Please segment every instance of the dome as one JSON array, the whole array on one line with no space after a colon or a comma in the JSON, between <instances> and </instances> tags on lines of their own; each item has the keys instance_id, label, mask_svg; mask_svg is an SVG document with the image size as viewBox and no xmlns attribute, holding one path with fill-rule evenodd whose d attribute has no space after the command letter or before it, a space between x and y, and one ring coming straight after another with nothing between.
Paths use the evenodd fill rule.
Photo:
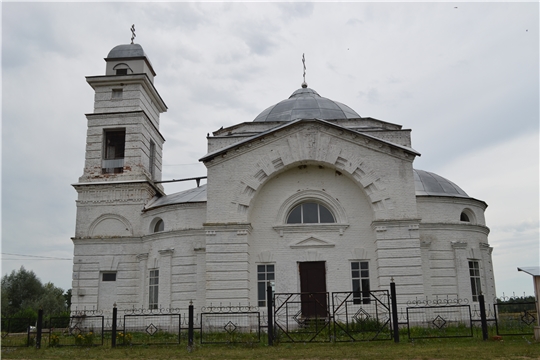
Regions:
<instances>
[{"instance_id":1,"label":"dome","mask_svg":"<svg viewBox=\"0 0 540 360\"><path fill-rule=\"evenodd\" d=\"M260 122L281 121L286 122L298 119L311 119L316 118L324 120L349 119L361 117L352 109L346 105L320 96L315 90L305 87L297 90L287 99L280 102L268 108L262 112L255 118L254 122Z\"/></svg>"},{"instance_id":2,"label":"dome","mask_svg":"<svg viewBox=\"0 0 540 360\"><path fill-rule=\"evenodd\" d=\"M416 195L419 196L439 196L458 197L469 198L469 196L458 186L452 182L436 174L426 171L413 169L414 175Z\"/></svg>"},{"instance_id":3,"label":"dome","mask_svg":"<svg viewBox=\"0 0 540 360\"><path fill-rule=\"evenodd\" d=\"M137 44L126 44L124 45L119 45L114 47L109 53L107 57L108 59L117 58L128 58L147 57L141 45Z\"/></svg>"}]
</instances>

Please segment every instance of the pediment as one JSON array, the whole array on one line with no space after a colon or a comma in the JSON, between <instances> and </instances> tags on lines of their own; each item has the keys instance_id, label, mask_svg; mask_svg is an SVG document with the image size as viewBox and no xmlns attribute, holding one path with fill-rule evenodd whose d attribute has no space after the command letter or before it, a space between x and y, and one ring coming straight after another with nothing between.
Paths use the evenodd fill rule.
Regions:
<instances>
[{"instance_id":1,"label":"pediment","mask_svg":"<svg viewBox=\"0 0 540 360\"><path fill-rule=\"evenodd\" d=\"M288 245L292 248L307 248L328 247L334 247L335 245L334 243L311 236L306 239L297 242L293 242Z\"/></svg>"},{"instance_id":2,"label":"pediment","mask_svg":"<svg viewBox=\"0 0 540 360\"><path fill-rule=\"evenodd\" d=\"M297 119L247 137L242 137L241 140L231 143L229 140L223 143L225 146L210 152L200 159L199 161L207 162L219 156L221 158L227 157L227 153L233 150L242 152L249 152L251 145L255 144L258 146L265 142L264 138L271 137L287 137L293 132L301 132L303 138L312 134L313 139L303 139L302 143L304 147L310 147L309 144L314 145L317 140L316 138L323 128L327 134L333 133L333 137L356 141L362 146L379 150L385 148L389 152L397 150L405 153L409 156L416 156L420 154L409 147L397 144L381 137L376 137L371 134L344 127L328 121L317 119Z\"/></svg>"}]
</instances>

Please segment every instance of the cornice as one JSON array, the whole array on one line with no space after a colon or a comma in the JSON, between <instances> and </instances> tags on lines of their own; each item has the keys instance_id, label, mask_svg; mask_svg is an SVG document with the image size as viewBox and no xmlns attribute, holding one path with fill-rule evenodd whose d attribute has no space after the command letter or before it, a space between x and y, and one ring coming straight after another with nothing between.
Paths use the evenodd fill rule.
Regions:
<instances>
[{"instance_id":1,"label":"cornice","mask_svg":"<svg viewBox=\"0 0 540 360\"><path fill-rule=\"evenodd\" d=\"M477 232L485 235L489 235L490 229L486 226L477 224L463 223L420 223L420 230L449 230L456 231L456 230Z\"/></svg>"}]
</instances>

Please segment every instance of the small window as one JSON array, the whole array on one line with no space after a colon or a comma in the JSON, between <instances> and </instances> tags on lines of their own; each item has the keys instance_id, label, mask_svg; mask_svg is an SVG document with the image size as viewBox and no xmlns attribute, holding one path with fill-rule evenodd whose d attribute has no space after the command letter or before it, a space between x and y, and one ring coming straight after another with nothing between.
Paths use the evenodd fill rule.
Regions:
<instances>
[{"instance_id":1,"label":"small window","mask_svg":"<svg viewBox=\"0 0 540 360\"><path fill-rule=\"evenodd\" d=\"M471 282L472 300L475 302L479 301L478 300L478 296L481 295L481 286L480 275L479 262L475 260L470 260L469 262L470 282Z\"/></svg>"},{"instance_id":2,"label":"small window","mask_svg":"<svg viewBox=\"0 0 540 360\"><path fill-rule=\"evenodd\" d=\"M102 273L102 280L103 282L116 281L116 272L110 272L106 273Z\"/></svg>"},{"instance_id":3,"label":"small window","mask_svg":"<svg viewBox=\"0 0 540 360\"><path fill-rule=\"evenodd\" d=\"M122 99L123 95L123 89L113 89L112 92L112 98L113 100L118 99Z\"/></svg>"},{"instance_id":4,"label":"small window","mask_svg":"<svg viewBox=\"0 0 540 360\"><path fill-rule=\"evenodd\" d=\"M316 203L307 202L299 205L294 208L290 213L287 219L287 224L302 224L325 223L335 223L334 217L330 211L324 206L320 204Z\"/></svg>"},{"instance_id":5,"label":"small window","mask_svg":"<svg viewBox=\"0 0 540 360\"><path fill-rule=\"evenodd\" d=\"M161 219L159 219L154 226L154 233L160 232L164 231L164 221Z\"/></svg>"},{"instance_id":6,"label":"small window","mask_svg":"<svg viewBox=\"0 0 540 360\"><path fill-rule=\"evenodd\" d=\"M155 158L155 143L152 141L150 141L149 156L149 169L151 180L154 180L154 176Z\"/></svg>"},{"instance_id":7,"label":"small window","mask_svg":"<svg viewBox=\"0 0 540 360\"><path fill-rule=\"evenodd\" d=\"M272 264L262 264L257 266L257 273L258 279L257 277L258 295L258 306L263 307L261 306L266 306L266 298L267 300L266 290L269 283L272 287L273 294L275 289L275 266Z\"/></svg>"},{"instance_id":8,"label":"small window","mask_svg":"<svg viewBox=\"0 0 540 360\"><path fill-rule=\"evenodd\" d=\"M149 275L149 309L158 309L158 304L159 282L159 270L150 270Z\"/></svg>"},{"instance_id":9,"label":"small window","mask_svg":"<svg viewBox=\"0 0 540 360\"><path fill-rule=\"evenodd\" d=\"M466 222L470 222L470 220L468 216L465 212L462 212L460 216L460 221Z\"/></svg>"},{"instance_id":10,"label":"small window","mask_svg":"<svg viewBox=\"0 0 540 360\"><path fill-rule=\"evenodd\" d=\"M124 165L125 137L125 129L120 130L106 130L104 133L104 144L102 166L102 171L104 174L109 173L122 173Z\"/></svg>"},{"instance_id":11,"label":"small window","mask_svg":"<svg viewBox=\"0 0 540 360\"><path fill-rule=\"evenodd\" d=\"M127 75L128 73L128 69L126 68L122 69L116 69L116 75Z\"/></svg>"},{"instance_id":12,"label":"small window","mask_svg":"<svg viewBox=\"0 0 540 360\"><path fill-rule=\"evenodd\" d=\"M353 300L354 304L370 304L370 292L369 269L369 265L368 261L355 261L351 263L351 276L352 280Z\"/></svg>"}]
</instances>

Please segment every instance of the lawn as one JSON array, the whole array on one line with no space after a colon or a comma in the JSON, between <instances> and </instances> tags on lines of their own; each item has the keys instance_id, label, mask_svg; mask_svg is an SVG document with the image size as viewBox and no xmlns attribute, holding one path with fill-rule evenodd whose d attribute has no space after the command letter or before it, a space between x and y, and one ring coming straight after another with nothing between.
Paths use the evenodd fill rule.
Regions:
<instances>
[{"instance_id":1,"label":"lawn","mask_svg":"<svg viewBox=\"0 0 540 360\"><path fill-rule=\"evenodd\" d=\"M177 346L140 346L111 348L107 346L85 347L59 347L53 348L45 347L39 350L32 348L14 348L2 347L1 354L3 359L123 359L167 359L174 358L197 359L258 359L375 359L464 359L468 360L497 359L540 359L540 343L531 342L530 336L504 337L502 341L483 341L476 338L452 339L437 339L406 341L396 344L391 341L384 341L345 343L308 343L280 344L274 347L263 345L196 345L189 353L185 343Z\"/></svg>"}]
</instances>

